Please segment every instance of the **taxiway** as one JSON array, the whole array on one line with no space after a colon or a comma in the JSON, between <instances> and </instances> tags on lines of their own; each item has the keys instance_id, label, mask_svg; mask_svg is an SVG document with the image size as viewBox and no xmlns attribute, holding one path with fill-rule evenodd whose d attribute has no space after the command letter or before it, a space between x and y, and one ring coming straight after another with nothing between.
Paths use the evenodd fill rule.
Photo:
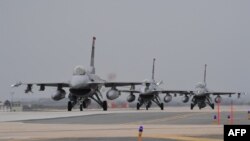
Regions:
<instances>
[{"instance_id":1,"label":"taxiway","mask_svg":"<svg viewBox=\"0 0 250 141\"><path fill-rule=\"evenodd\" d=\"M138 132L138 126L144 125L143 140L170 141L182 140L189 141L197 140L202 141L214 141L223 140L223 124L230 124L230 120L227 118L230 113L230 108L226 107L222 107L221 112L221 124L217 126L217 120L212 118L217 114L217 111L208 109L200 110L189 110L188 107L168 107L163 111L157 109L143 110L137 111L134 109L112 110L106 112L99 110L88 110L81 112L76 111L70 112L55 111L53 112L10 112L12 113L2 112L0 117L0 140L7 141L9 140L14 141L34 140L38 141L43 140L51 141L84 140L96 141L117 140L137 140ZM241 106L239 107L235 107L236 111L234 113L234 124L250 124L250 120L248 120L248 106Z\"/></svg>"}]
</instances>

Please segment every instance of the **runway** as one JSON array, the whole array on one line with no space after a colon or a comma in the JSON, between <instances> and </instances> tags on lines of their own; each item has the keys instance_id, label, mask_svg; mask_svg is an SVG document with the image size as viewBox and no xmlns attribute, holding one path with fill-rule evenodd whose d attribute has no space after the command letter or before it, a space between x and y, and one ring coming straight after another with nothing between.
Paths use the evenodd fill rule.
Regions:
<instances>
[{"instance_id":1,"label":"runway","mask_svg":"<svg viewBox=\"0 0 250 141\"><path fill-rule=\"evenodd\" d=\"M179 113L173 112L163 112L159 111L153 112L137 112L115 113L84 115L81 116L52 118L46 119L24 120L21 122L28 123L51 124L143 124L141 125L150 124L156 124L163 125L161 124L174 125L203 125L205 124L210 125L214 122L213 117L217 113L209 112L183 112ZM239 111L234 113L234 123L237 124L243 124L250 123L247 119L247 113L245 112L239 112ZM230 121L227 116L231 114L227 112L221 112L221 123L224 124L230 124Z\"/></svg>"},{"instance_id":2,"label":"runway","mask_svg":"<svg viewBox=\"0 0 250 141\"><path fill-rule=\"evenodd\" d=\"M144 126L143 141L155 140L158 141L191 141L195 140L204 141L212 141L223 140L223 124L231 124L227 117L230 113L229 108L227 107L222 108L221 117L221 125L217 125L217 120L212 119L216 115L218 111L208 109L191 111L185 107L173 107L171 108L167 108L163 111L155 109L137 111L133 109L111 110L106 112L99 110L89 110L81 112L76 111L70 112L31 112L9 113L1 113L0 132L0 140L6 141L8 140L15 141L34 140L38 141L42 140L51 141L83 140L96 141L137 140L138 132L138 128L141 124ZM247 106L243 107L237 107L234 113L234 124L250 124L250 120L248 120L248 116L247 109L250 107Z\"/></svg>"}]
</instances>

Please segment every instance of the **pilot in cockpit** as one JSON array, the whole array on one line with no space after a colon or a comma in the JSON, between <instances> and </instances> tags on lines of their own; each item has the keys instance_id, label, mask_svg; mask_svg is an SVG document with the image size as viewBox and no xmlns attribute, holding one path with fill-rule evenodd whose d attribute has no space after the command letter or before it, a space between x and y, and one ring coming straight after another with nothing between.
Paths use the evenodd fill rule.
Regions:
<instances>
[{"instance_id":1,"label":"pilot in cockpit","mask_svg":"<svg viewBox=\"0 0 250 141\"><path fill-rule=\"evenodd\" d=\"M74 68L73 75L85 75L86 73L86 71L83 66L77 66Z\"/></svg>"}]
</instances>

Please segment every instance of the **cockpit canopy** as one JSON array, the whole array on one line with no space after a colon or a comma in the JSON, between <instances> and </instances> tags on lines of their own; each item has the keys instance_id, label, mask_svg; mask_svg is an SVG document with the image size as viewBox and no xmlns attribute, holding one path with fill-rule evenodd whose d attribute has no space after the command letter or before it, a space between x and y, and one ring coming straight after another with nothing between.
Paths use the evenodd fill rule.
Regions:
<instances>
[{"instance_id":1,"label":"cockpit canopy","mask_svg":"<svg viewBox=\"0 0 250 141\"><path fill-rule=\"evenodd\" d=\"M150 80L146 79L144 79L143 82L143 84L146 84L152 82Z\"/></svg>"},{"instance_id":2,"label":"cockpit canopy","mask_svg":"<svg viewBox=\"0 0 250 141\"><path fill-rule=\"evenodd\" d=\"M206 87L204 83L199 83L194 87L197 88L205 88Z\"/></svg>"},{"instance_id":3,"label":"cockpit canopy","mask_svg":"<svg viewBox=\"0 0 250 141\"><path fill-rule=\"evenodd\" d=\"M84 66L77 66L74 68L73 75L85 75L86 74L86 70L82 67Z\"/></svg>"},{"instance_id":4,"label":"cockpit canopy","mask_svg":"<svg viewBox=\"0 0 250 141\"><path fill-rule=\"evenodd\" d=\"M152 82L150 80L146 79L143 81L143 85L146 86L150 86L150 85Z\"/></svg>"}]
</instances>

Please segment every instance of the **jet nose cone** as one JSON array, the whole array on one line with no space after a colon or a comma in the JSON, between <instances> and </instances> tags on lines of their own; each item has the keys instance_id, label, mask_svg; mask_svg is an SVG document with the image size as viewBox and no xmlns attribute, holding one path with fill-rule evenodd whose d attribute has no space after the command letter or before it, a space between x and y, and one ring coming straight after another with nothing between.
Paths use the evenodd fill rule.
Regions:
<instances>
[{"instance_id":1,"label":"jet nose cone","mask_svg":"<svg viewBox=\"0 0 250 141\"><path fill-rule=\"evenodd\" d=\"M145 93L146 92L146 88L144 87L143 86L140 90L141 93Z\"/></svg>"},{"instance_id":2,"label":"jet nose cone","mask_svg":"<svg viewBox=\"0 0 250 141\"><path fill-rule=\"evenodd\" d=\"M82 87L82 84L74 83L76 82L71 82L71 88L76 89L78 89Z\"/></svg>"},{"instance_id":3,"label":"jet nose cone","mask_svg":"<svg viewBox=\"0 0 250 141\"><path fill-rule=\"evenodd\" d=\"M85 77L73 77L71 81L71 88L77 89L84 88L88 86L88 82L87 84L88 81L85 79L83 78Z\"/></svg>"}]
</instances>

